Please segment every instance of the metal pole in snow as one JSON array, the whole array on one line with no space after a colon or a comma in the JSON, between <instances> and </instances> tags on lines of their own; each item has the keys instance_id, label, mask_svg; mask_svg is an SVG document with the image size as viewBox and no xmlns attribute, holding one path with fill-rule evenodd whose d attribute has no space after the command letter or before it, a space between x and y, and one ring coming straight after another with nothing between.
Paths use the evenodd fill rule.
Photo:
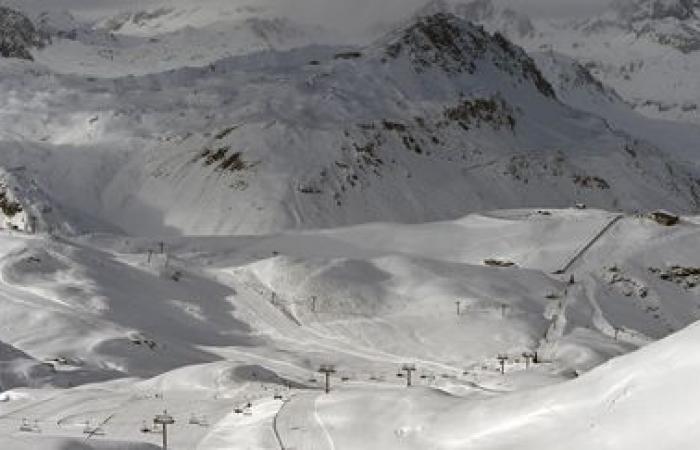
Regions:
<instances>
[{"instance_id":1,"label":"metal pole in snow","mask_svg":"<svg viewBox=\"0 0 700 450\"><path fill-rule=\"evenodd\" d=\"M163 444L162 446L163 450L167 450L167 425L171 425L175 423L175 421L173 417L167 414L167 411L164 411L163 414L158 414L154 419L154 423L162 426L162 430Z\"/></svg>"},{"instance_id":2,"label":"metal pole in snow","mask_svg":"<svg viewBox=\"0 0 700 450\"><path fill-rule=\"evenodd\" d=\"M331 374L336 372L335 366L331 365L327 365L325 364L320 366L319 371L325 375L325 392L326 394L330 393L330 376Z\"/></svg>"},{"instance_id":3,"label":"metal pole in snow","mask_svg":"<svg viewBox=\"0 0 700 450\"><path fill-rule=\"evenodd\" d=\"M498 359L500 363L500 367L502 375L506 374L505 373L505 362L508 358L508 356L506 355L500 355L499 354Z\"/></svg>"},{"instance_id":4,"label":"metal pole in snow","mask_svg":"<svg viewBox=\"0 0 700 450\"><path fill-rule=\"evenodd\" d=\"M521 355L525 358L526 366L526 370L530 368L531 362L534 362L536 358L536 353L532 352L525 352Z\"/></svg>"},{"instance_id":5,"label":"metal pole in snow","mask_svg":"<svg viewBox=\"0 0 700 450\"><path fill-rule=\"evenodd\" d=\"M412 385L412 372L416 370L416 365L407 363L402 366L402 371L406 371L407 387L411 387Z\"/></svg>"}]
</instances>

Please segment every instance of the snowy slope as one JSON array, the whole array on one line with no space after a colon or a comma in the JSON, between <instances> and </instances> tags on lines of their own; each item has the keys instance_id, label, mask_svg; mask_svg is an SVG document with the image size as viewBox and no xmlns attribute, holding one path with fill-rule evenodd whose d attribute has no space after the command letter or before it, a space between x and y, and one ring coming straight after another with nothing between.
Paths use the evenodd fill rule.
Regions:
<instances>
[{"instance_id":1,"label":"snowy slope","mask_svg":"<svg viewBox=\"0 0 700 450\"><path fill-rule=\"evenodd\" d=\"M698 337L697 325L677 335L632 354L613 361L574 381L523 393L485 396L476 394L460 399L420 388L410 392L393 390L363 393L356 391L317 401L318 416L337 448L390 449L394 448L487 449L556 449L564 447L575 449L694 449L698 438L697 421L692 412L697 394L693 381L698 368L697 358L692 356ZM360 427L374 438L368 441L352 431Z\"/></svg>"},{"instance_id":2,"label":"snowy slope","mask_svg":"<svg viewBox=\"0 0 700 450\"><path fill-rule=\"evenodd\" d=\"M552 51L572 57L585 67L600 81L616 90L637 112L650 117L700 124L700 88L697 75L700 60L700 8L696 2L689 0L625 0L613 2L609 10L600 16L577 20L563 19L530 19L521 15L516 23L527 23L526 32L518 32L510 18L513 13L491 0L478 0L470 2L450 1L432 2L443 10L447 10L486 26L489 30L500 30L516 43L531 51Z\"/></svg>"},{"instance_id":3,"label":"snowy slope","mask_svg":"<svg viewBox=\"0 0 700 450\"><path fill-rule=\"evenodd\" d=\"M699 88L695 74L700 63L700 20L692 8L676 15L660 9L649 16L649 2L640 2L630 11L614 11L603 16L578 23L561 25L542 25L542 34L526 46L533 48L544 46L576 58L604 83L613 87L640 113L653 117L698 123ZM684 2L669 2L679 4Z\"/></svg>"},{"instance_id":4,"label":"snowy slope","mask_svg":"<svg viewBox=\"0 0 700 450\"><path fill-rule=\"evenodd\" d=\"M697 277L672 267L692 268L696 263L698 236L697 218L668 229L644 217L629 216L617 221L566 274L553 276L617 216L596 210L514 210L466 217L457 221L419 225L376 224L313 232L290 232L273 236L151 239L98 235L69 240L2 234L0 349L0 443L53 437L74 438L105 420L102 438L157 444L160 435L139 433L142 423L166 407L178 419L171 438L182 448L214 448L243 434L246 440L271 449L270 421L282 404L271 402L274 393L297 395L278 418L291 446L295 442L294 431L313 411L319 379L314 373L320 363L337 363L342 394L329 403L317 403L323 422L343 419L329 433L340 448L363 448L344 434L354 436L359 416L379 425L382 416L374 412L347 419L351 399L384 408L388 402L413 404L427 415L426 429L409 438L449 442L460 429L469 440L472 428L437 426L446 421L429 417L448 406L472 415L475 400L513 391L524 391L557 383L687 326L698 318ZM416 396L402 391L395 371L406 360L418 364ZM391 432L410 435L407 416L400 413L390 420ZM374 428L367 428L385 449L404 441ZM520 353L538 350L542 363L526 371ZM229 415L232 408L253 401L253 417ZM567 384L553 389L552 402L569 402ZM39 422L40 435L18 430L24 419ZM497 354L509 354L505 378L498 373ZM508 268L488 267L483 261L494 258L516 264ZM504 397L486 408L530 402ZM192 417L205 422L211 426L191 424ZM525 409L503 406L514 414ZM572 273L576 284L567 284Z\"/></svg>"},{"instance_id":5,"label":"snowy slope","mask_svg":"<svg viewBox=\"0 0 700 450\"><path fill-rule=\"evenodd\" d=\"M698 92L693 62L696 58L697 52L675 48L673 39L658 39L652 36L663 21L669 32L681 32L694 27L677 21L697 22L697 15L684 10L683 2L670 1L664 8L661 1L646 5L620 1L615 10L601 17L579 22L531 20L525 16L520 19L529 24L527 32L518 32L509 20L515 13L491 0L465 2L440 0L432 2L418 14L440 11L453 13L484 26L489 30L500 32L528 50L547 80L551 82L560 100L570 106L604 118L612 128L659 147L686 161L696 164L700 129L696 124L688 125L684 122L696 122L697 110L692 104ZM649 16L652 5L655 9L654 16ZM673 120L647 120L648 117Z\"/></svg>"},{"instance_id":6,"label":"snowy slope","mask_svg":"<svg viewBox=\"0 0 700 450\"><path fill-rule=\"evenodd\" d=\"M162 433L152 425L153 416L167 410L177 421L168 431L172 449L493 448L692 448L696 426L689 415L696 358L675 359L690 352L700 317L699 217L687 215L670 228L634 211L661 208L690 213L698 209L697 128L641 117L629 108L628 97L598 82L582 63L554 51L529 55L503 38L448 13L477 17L512 37L532 44L544 36L528 18L481 1L468 5L434 1L415 17L375 38L355 39L318 26L278 2L203 0L85 2L64 0L50 12L44 0L9 1L32 17L48 45L29 49L35 61L0 58L0 449L158 449ZM321 364L336 364L332 395L322 396ZM415 363L414 390L397 373L404 363ZM671 3L644 20L683 13ZM539 360L530 366L523 356L534 351ZM661 421L650 412L658 405L664 413Z\"/></svg>"},{"instance_id":7,"label":"snowy slope","mask_svg":"<svg viewBox=\"0 0 700 450\"><path fill-rule=\"evenodd\" d=\"M567 56L551 51L534 53L532 56L547 79L550 80L560 99L567 104L579 109L601 116L606 120L611 128L622 131L648 143L665 149L675 157L694 164L698 163L698 142L700 142L700 127L690 124L671 121L650 119L637 111L614 90L600 82L580 63Z\"/></svg>"},{"instance_id":8,"label":"snowy slope","mask_svg":"<svg viewBox=\"0 0 700 450\"><path fill-rule=\"evenodd\" d=\"M227 58L205 67L185 68L150 75L106 78L60 75L43 66L5 61L5 134L0 166L23 169L23 178L51 196L61 218L60 228L118 230L137 235L261 233L291 228L315 228L382 220L417 222L458 217L468 211L521 206L566 206L580 201L609 209L642 210L660 207L681 211L696 210L697 170L679 163L665 149L637 139L633 134L612 129L604 119L562 104L527 54L499 36L493 36L451 15L436 15L408 23L369 46L351 49L325 46L303 47L287 51L270 50ZM63 54L59 45L45 51Z\"/></svg>"}]
</instances>

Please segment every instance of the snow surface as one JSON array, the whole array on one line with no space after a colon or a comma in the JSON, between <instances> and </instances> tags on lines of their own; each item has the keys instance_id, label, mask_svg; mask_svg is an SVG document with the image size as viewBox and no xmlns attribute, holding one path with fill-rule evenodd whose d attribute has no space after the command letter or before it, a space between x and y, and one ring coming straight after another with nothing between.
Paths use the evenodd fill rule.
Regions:
<instances>
[{"instance_id":1,"label":"snow surface","mask_svg":"<svg viewBox=\"0 0 700 450\"><path fill-rule=\"evenodd\" d=\"M559 386L562 381L687 326L700 316L697 290L665 279L648 269L692 265L698 252L698 226L690 219L670 229L640 215L619 219L572 267L577 282L568 286L569 274L553 275L617 216L603 211L555 210L513 210L466 217L458 221L420 225L375 224L342 229L252 237L218 237L154 239L97 235L68 239L2 234L1 339L3 343L0 414L0 442L30 441L51 437L57 449L69 439L84 439L85 423L105 431L87 441L114 440L158 444L160 435L138 431L155 414L166 408L178 421L171 434L173 448L222 448L241 438L251 448L276 448L273 419L285 445L311 448L422 448L430 441L442 448L469 448L492 423L503 423L492 443L511 442L500 434L512 427L527 429L529 408L561 408L576 417L593 417L610 396L591 397L586 389L605 392L610 382L605 368ZM328 397L315 395L323 379L314 373L321 363L335 363L339 371L333 382L340 391ZM448 426L445 419L480 414L483 407L508 412L514 419L470 421L470 427ZM417 364L416 390L405 391L395 373L406 360ZM538 350L542 362L526 370L521 352ZM41 433L18 431L23 419L38 421ZM512 268L497 268L483 265L489 257L516 263ZM521 448L542 448L536 432L516 432L534 443ZM497 354L510 354L505 377L499 374ZM638 370L639 376L670 373L661 357L657 372ZM358 441L357 428L362 426L376 441ZM252 415L232 412L252 401ZM547 445L553 446L568 434L560 429ZM578 392L588 403L569 407ZM272 399L276 393L289 403L276 415L282 404ZM548 419L534 419L539 427L555 426ZM694 436L679 429L680 443ZM625 358L611 366L626 370ZM578 444L592 443L584 432ZM550 403L533 400L540 392ZM662 342L649 348L662 348L675 348ZM591 387L575 387L592 378ZM159 254L161 240L167 254Z\"/></svg>"},{"instance_id":2,"label":"snow surface","mask_svg":"<svg viewBox=\"0 0 700 450\"><path fill-rule=\"evenodd\" d=\"M151 420L166 409L177 421L167 432L172 449L474 449L692 449L697 439L694 345L700 313L699 245L697 127L641 117L627 105L628 93L599 84L579 62L549 49L532 55L454 16L430 16L357 40L282 12L280 2L207 1L91 2L60 0L49 12L43 0L14 1L51 37L51 44L33 52L36 62L0 59L0 190L22 211L0 215L0 443L1 449L158 449L162 436ZM542 40L526 17L486 10L481 12L524 42ZM645 213L658 207L684 213L678 226L664 227ZM322 364L336 365L331 395L323 394ZM411 390L397 373L406 362L417 365ZM538 363L528 364L524 354L538 352Z\"/></svg>"},{"instance_id":3,"label":"snow surface","mask_svg":"<svg viewBox=\"0 0 700 450\"><path fill-rule=\"evenodd\" d=\"M453 16L442 16L397 29L371 44L353 49L323 45L257 51L161 72L156 63L141 66L160 71L152 74L97 74L83 68L73 53L61 46L78 42L59 38L44 51L71 65L64 67L37 56L38 64L2 60L4 90L0 163L10 175L21 203L34 212L39 228L79 232L95 230L141 235L257 234L294 228L307 229L387 220L413 223L457 218L467 212L511 207L568 206L581 202L608 209L696 211L699 200L697 190L700 177L691 150L682 145L697 137L697 130L673 129L674 141L646 140L649 134L631 125L612 128L603 113L578 110L556 99L533 62L523 51ZM459 50L452 55L439 39L431 41L433 33L446 33ZM645 123L620 113L631 124Z\"/></svg>"},{"instance_id":4,"label":"snow surface","mask_svg":"<svg viewBox=\"0 0 700 450\"><path fill-rule=\"evenodd\" d=\"M700 8L696 2L680 0L624 1L611 2L611 8L600 16L576 20L566 19L530 19L521 15L515 20L512 13L497 0L453 1L433 0L432 4L454 12L494 30L499 30L531 52L552 51L572 57L588 69L596 78L614 89L638 112L649 117L700 124L700 82L697 74L700 67ZM516 24L527 23L526 32ZM468 5L482 5L477 10ZM490 14L478 13L485 10Z\"/></svg>"}]
</instances>

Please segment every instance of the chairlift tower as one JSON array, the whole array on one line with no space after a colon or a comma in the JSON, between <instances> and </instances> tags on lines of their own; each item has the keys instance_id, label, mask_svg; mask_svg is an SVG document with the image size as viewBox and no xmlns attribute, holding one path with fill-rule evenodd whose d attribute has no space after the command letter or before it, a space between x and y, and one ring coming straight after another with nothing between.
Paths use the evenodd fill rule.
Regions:
<instances>
[{"instance_id":1,"label":"chairlift tower","mask_svg":"<svg viewBox=\"0 0 700 450\"><path fill-rule=\"evenodd\" d=\"M168 414L164 409L163 414L159 414L155 416L154 420L154 424L162 426L162 434L163 440L162 449L167 450L167 425L173 425L175 422L174 418Z\"/></svg>"},{"instance_id":2,"label":"chairlift tower","mask_svg":"<svg viewBox=\"0 0 700 450\"><path fill-rule=\"evenodd\" d=\"M407 387L411 387L412 385L412 372L416 371L416 367L415 364L410 363L406 363L402 366L401 370L407 373L406 374Z\"/></svg>"},{"instance_id":3,"label":"chairlift tower","mask_svg":"<svg viewBox=\"0 0 700 450\"><path fill-rule=\"evenodd\" d=\"M508 355L503 354L499 354L497 358L499 360L500 366L500 370L502 375L506 374L505 373L505 362L509 359Z\"/></svg>"},{"instance_id":4,"label":"chairlift tower","mask_svg":"<svg viewBox=\"0 0 700 450\"><path fill-rule=\"evenodd\" d=\"M614 327L614 339L617 341L619 339L620 335L624 330L623 328L619 327Z\"/></svg>"},{"instance_id":5,"label":"chairlift tower","mask_svg":"<svg viewBox=\"0 0 700 450\"><path fill-rule=\"evenodd\" d=\"M506 318L508 310L508 305L504 303L503 302L500 306L501 314L501 318L504 319Z\"/></svg>"},{"instance_id":6,"label":"chairlift tower","mask_svg":"<svg viewBox=\"0 0 700 450\"><path fill-rule=\"evenodd\" d=\"M325 392L327 395L330 391L330 378L331 374L336 373L336 371L335 366L326 364L322 364L319 369L319 372L324 374L325 376Z\"/></svg>"},{"instance_id":7,"label":"chairlift tower","mask_svg":"<svg viewBox=\"0 0 700 450\"><path fill-rule=\"evenodd\" d=\"M534 352L523 352L522 355L525 359L526 366L526 370L529 369L531 362L535 362L536 360L536 353Z\"/></svg>"}]
</instances>

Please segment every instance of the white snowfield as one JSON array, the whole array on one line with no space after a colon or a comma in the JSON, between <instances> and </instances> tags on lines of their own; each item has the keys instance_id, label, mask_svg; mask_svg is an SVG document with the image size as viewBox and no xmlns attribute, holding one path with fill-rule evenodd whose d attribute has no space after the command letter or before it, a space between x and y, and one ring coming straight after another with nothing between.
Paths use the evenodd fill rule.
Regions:
<instances>
[{"instance_id":1,"label":"white snowfield","mask_svg":"<svg viewBox=\"0 0 700 450\"><path fill-rule=\"evenodd\" d=\"M670 229L644 217L617 215L595 210L514 210L466 217L458 221L420 225L377 224L323 231L293 232L270 236L153 239L96 235L72 239L3 234L0 334L2 343L0 437L3 448L84 448L109 447L109 440L158 445L160 434L140 432L164 408L176 418L169 435L172 448L278 448L279 440L288 448L511 448L554 448L569 445L579 448L658 448L671 426L679 448L693 448L695 422L685 416L693 403L692 383L683 379L697 368L691 352L682 349L693 342L694 328L570 381L564 381L685 327L700 316L700 302L691 278L665 277L671 266L691 267L697 256L700 228L690 219ZM336 364L331 395L321 394L320 364ZM414 387L408 391L396 374L404 362L415 363ZM563 275L554 275L611 222L612 226ZM527 368L522 354L538 351L540 362ZM516 264L511 267L486 267L487 258ZM648 420L644 434L624 428ZM501 375L497 355L506 355L505 375ZM24 420L31 430L20 431Z\"/></svg>"},{"instance_id":2,"label":"white snowfield","mask_svg":"<svg viewBox=\"0 0 700 450\"><path fill-rule=\"evenodd\" d=\"M378 392L347 391L324 399L317 404L319 417L337 448L385 449L389 448L492 449L657 449L695 449L700 435L697 427L698 419L691 413L697 393L690 386L694 386L698 365L694 350L700 337L700 327L695 325L687 330L636 352L608 363L573 381L520 393L490 396L449 397L429 389L419 388L408 390L389 389Z\"/></svg>"},{"instance_id":3,"label":"white snowfield","mask_svg":"<svg viewBox=\"0 0 700 450\"><path fill-rule=\"evenodd\" d=\"M453 15L433 14L357 39L317 25L278 1L177 0L119 1L56 0L51 12L44 0L6 1L26 13L51 41L30 51L35 61L0 59L0 450L159 449L164 433L152 420L166 410L176 421L166 429L170 450L270 449L696 449L700 428L693 412L700 394L692 377L700 366L692 347L698 339L700 268L698 127L639 116L611 89L599 83L576 61L554 52L532 54ZM665 227L647 213L654 208L683 213L678 224ZM527 18L505 14L499 24L529 37ZM321 365L333 365L330 394L325 394ZM403 366L415 366L410 389Z\"/></svg>"}]
</instances>

